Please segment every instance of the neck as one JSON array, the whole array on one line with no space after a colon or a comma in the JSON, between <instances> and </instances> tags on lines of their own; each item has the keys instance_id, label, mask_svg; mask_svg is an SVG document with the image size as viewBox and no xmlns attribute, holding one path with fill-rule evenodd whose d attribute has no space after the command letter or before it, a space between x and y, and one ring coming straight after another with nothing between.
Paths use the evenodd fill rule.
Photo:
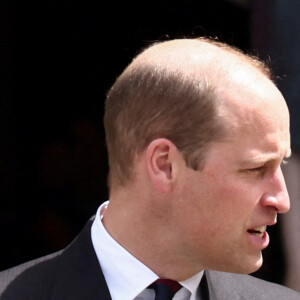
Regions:
<instances>
[{"instance_id":1,"label":"neck","mask_svg":"<svg viewBox=\"0 0 300 300\"><path fill-rule=\"evenodd\" d=\"M176 236L170 225L172 222L170 214L170 207L164 203L156 200L148 201L140 198L126 197L119 195L119 198L111 197L109 206L103 210L103 224L110 235L122 246L129 252L148 267L161 278L167 278L178 281L182 281L187 279L198 273L201 269L195 267L195 263L189 263L185 252L181 254L181 251L177 251L180 240ZM145 205L145 203L150 203L150 205Z\"/></svg>"}]
</instances>

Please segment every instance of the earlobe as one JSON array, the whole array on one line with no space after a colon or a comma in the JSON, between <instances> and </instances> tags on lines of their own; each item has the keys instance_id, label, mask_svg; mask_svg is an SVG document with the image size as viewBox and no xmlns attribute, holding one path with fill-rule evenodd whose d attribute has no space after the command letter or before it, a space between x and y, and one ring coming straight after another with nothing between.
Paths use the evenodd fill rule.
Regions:
<instances>
[{"instance_id":1,"label":"earlobe","mask_svg":"<svg viewBox=\"0 0 300 300\"><path fill-rule=\"evenodd\" d=\"M162 138L161 139L157 139L151 142L146 150L146 154L148 173L154 185L157 190L163 193L167 193L171 191L172 185L176 176L175 169L174 170L175 162L174 151L178 151L176 147L171 141Z\"/></svg>"}]
</instances>

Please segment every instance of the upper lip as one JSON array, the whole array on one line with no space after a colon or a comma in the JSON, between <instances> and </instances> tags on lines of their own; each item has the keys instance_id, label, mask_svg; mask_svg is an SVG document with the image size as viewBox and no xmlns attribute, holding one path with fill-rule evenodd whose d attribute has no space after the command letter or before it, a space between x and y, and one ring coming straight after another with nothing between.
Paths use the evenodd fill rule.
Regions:
<instances>
[{"instance_id":1,"label":"upper lip","mask_svg":"<svg viewBox=\"0 0 300 300\"><path fill-rule=\"evenodd\" d=\"M277 222L276 218L274 218L274 219L264 223L261 223L250 228L247 230L252 230L260 228L264 226L272 226L276 224Z\"/></svg>"},{"instance_id":2,"label":"upper lip","mask_svg":"<svg viewBox=\"0 0 300 300\"><path fill-rule=\"evenodd\" d=\"M277 222L277 214L274 218L266 223L267 226L272 226L276 224Z\"/></svg>"}]
</instances>

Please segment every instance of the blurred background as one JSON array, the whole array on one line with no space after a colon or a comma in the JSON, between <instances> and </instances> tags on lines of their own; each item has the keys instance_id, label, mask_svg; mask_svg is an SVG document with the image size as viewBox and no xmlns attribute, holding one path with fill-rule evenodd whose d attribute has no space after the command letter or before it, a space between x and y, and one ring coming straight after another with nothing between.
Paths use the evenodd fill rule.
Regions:
<instances>
[{"instance_id":1,"label":"blurred background","mask_svg":"<svg viewBox=\"0 0 300 300\"><path fill-rule=\"evenodd\" d=\"M294 155L285 171L292 198L293 212L280 219L278 226L269 229L272 243L264 253L265 262L262 269L252 275L300 289L300 259L299 255L300 209L298 188L300 177L298 151L300 144L300 118L297 119L300 75L300 61L297 56L300 51L300 30L298 16L300 5L297 1L248 0L146 1L142 3L87 0L44 0L34 1L0 0L0 7L0 171L0 227L1 249L0 270L58 250L66 246L78 233L85 223L95 212L100 203L109 198L106 184L107 170L107 159L102 122L105 95L115 79L141 48L154 41L180 37L211 36L259 56L270 63L278 80L278 85L286 98L291 111L293 147Z\"/></svg>"}]
</instances>

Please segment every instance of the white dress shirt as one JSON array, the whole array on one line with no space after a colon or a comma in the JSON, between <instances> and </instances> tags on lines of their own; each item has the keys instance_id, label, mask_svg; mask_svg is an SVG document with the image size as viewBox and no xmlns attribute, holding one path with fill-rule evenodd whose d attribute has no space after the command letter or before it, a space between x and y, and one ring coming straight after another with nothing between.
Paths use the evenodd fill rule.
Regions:
<instances>
[{"instance_id":1,"label":"white dress shirt","mask_svg":"<svg viewBox=\"0 0 300 300\"><path fill-rule=\"evenodd\" d=\"M132 255L115 240L112 238L106 230L101 220L101 213L109 203L108 201L101 205L97 211L97 213L91 229L91 236L93 245L111 295L112 300L154 300L154 289L147 289L147 287L159 278L155 273ZM197 291L201 279L203 275L203 271L180 283L183 287L174 295L173 300L200 300Z\"/></svg>"}]
</instances>

